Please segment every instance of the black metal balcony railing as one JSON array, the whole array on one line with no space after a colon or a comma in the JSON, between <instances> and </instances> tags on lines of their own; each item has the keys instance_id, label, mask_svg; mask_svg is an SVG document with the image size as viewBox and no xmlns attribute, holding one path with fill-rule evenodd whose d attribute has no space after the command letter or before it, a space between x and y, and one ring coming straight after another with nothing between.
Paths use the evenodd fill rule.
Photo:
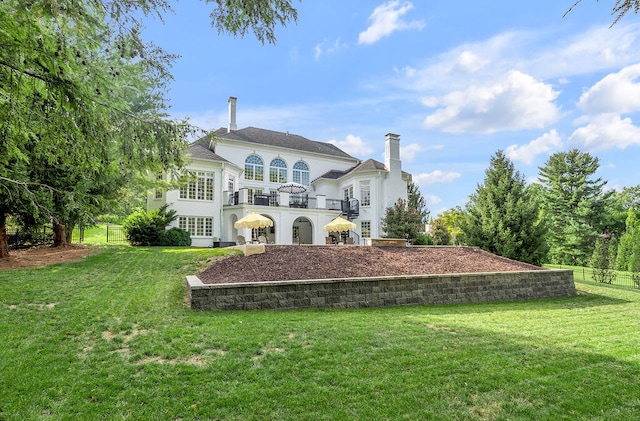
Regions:
<instances>
[{"instance_id":1,"label":"black metal balcony railing","mask_svg":"<svg viewBox=\"0 0 640 421\"><path fill-rule=\"evenodd\" d=\"M270 206L272 207L287 206L291 208L312 209L318 209L318 199L315 197L310 197L305 193L300 194L293 194L289 195L288 203L282 203L279 194L254 194L249 203L258 206ZM326 199L324 209L329 210L339 211L349 219L354 219L358 217L359 213L359 201L356 199L340 200L342 199ZM228 193L227 205L232 206L241 204L239 198L239 192Z\"/></svg>"}]
</instances>

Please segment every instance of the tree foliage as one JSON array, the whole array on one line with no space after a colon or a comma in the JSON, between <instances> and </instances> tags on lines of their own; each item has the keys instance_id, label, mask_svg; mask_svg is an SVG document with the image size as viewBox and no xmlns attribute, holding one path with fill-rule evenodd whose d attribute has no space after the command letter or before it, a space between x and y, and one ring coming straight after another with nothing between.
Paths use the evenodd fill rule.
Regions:
<instances>
[{"instance_id":1,"label":"tree foliage","mask_svg":"<svg viewBox=\"0 0 640 421\"><path fill-rule=\"evenodd\" d=\"M401 238L410 241L414 241L424 229L423 218L423 214L419 210L408 205L408 201L400 198L392 207L386 208L384 217L382 221L382 229L388 238Z\"/></svg>"},{"instance_id":2,"label":"tree foliage","mask_svg":"<svg viewBox=\"0 0 640 421\"><path fill-rule=\"evenodd\" d=\"M531 197L526 188L523 176L515 169L513 164L500 150L491 158L489 167L485 172L485 179L477 188L467 204L465 216L461 221L467 244L480 247L485 250L501 256L535 264L541 264L547 251L544 239L545 228L539 219L538 205Z\"/></svg>"},{"instance_id":3,"label":"tree foliage","mask_svg":"<svg viewBox=\"0 0 640 421\"><path fill-rule=\"evenodd\" d=\"M160 208L146 212L140 208L136 210L124 220L123 225L127 238L132 245L145 246L188 246L192 243L188 232L176 227L166 230L166 227L177 218L176 211L174 210L167 211L168 204Z\"/></svg>"},{"instance_id":4,"label":"tree foliage","mask_svg":"<svg viewBox=\"0 0 640 421\"><path fill-rule=\"evenodd\" d=\"M385 214L382 223L382 228L388 238L402 238L408 241L415 242L424 231L425 223L428 221L429 211L426 206L426 201L420 192L417 184L412 182L407 185L407 190L408 196L407 200L400 199L391 207L385 209ZM422 236L419 242L427 242L430 240Z\"/></svg>"},{"instance_id":5,"label":"tree foliage","mask_svg":"<svg viewBox=\"0 0 640 421\"><path fill-rule=\"evenodd\" d=\"M272 44L276 43L275 30L276 25L286 26L289 22L297 22L297 11L292 5L290 0L205 0L209 3L216 3L215 7L211 14L212 24L221 32L228 32L234 35L244 36L251 29L257 39L263 43L267 42Z\"/></svg>"},{"instance_id":6,"label":"tree foliage","mask_svg":"<svg viewBox=\"0 0 640 421\"><path fill-rule=\"evenodd\" d=\"M64 245L74 224L103 211L120 196L122 187L141 174L178 171L184 166L182 155L190 128L188 122L169 119L166 92L171 79L170 68L176 57L141 39L141 19L146 16L160 18L171 9L167 0L55 0L4 0L0 5L0 192L0 258L8 255L5 221L10 214L34 222L51 221L54 227L56 245ZM275 42L274 27L296 19L296 12L288 1L215 1L211 23L219 29L242 35L251 27L260 41Z\"/></svg>"},{"instance_id":7,"label":"tree foliage","mask_svg":"<svg viewBox=\"0 0 640 421\"><path fill-rule=\"evenodd\" d=\"M445 221L443 218L438 218L433 220L431 224L431 229L430 234L433 240L436 245L448 245L452 244L452 238Z\"/></svg>"},{"instance_id":8,"label":"tree foliage","mask_svg":"<svg viewBox=\"0 0 640 421\"><path fill-rule=\"evenodd\" d=\"M414 182L410 182L407 186L408 200L407 206L415 211L421 215L421 223L425 225L428 221L429 215L430 213L427 207L425 199L419 190L419 186Z\"/></svg>"},{"instance_id":9,"label":"tree foliage","mask_svg":"<svg viewBox=\"0 0 640 421\"><path fill-rule=\"evenodd\" d=\"M436 239L436 235L433 233L436 244L449 244L456 245L465 244L464 233L461 229L460 225L460 221L465 212L459 206L444 211L438 215L436 219L432 221L432 230L434 229L433 225L438 225L435 229L440 229L440 225L444 225L449 233L447 237L443 232L439 239Z\"/></svg>"},{"instance_id":10,"label":"tree foliage","mask_svg":"<svg viewBox=\"0 0 640 421\"><path fill-rule=\"evenodd\" d=\"M616 268L625 271L629 271L637 276L640 272L640 220L636 212L633 208L630 208L627 213L626 226L626 230L620 239L616 259Z\"/></svg>"},{"instance_id":11,"label":"tree foliage","mask_svg":"<svg viewBox=\"0 0 640 421\"><path fill-rule=\"evenodd\" d=\"M616 15L614 21L611 26L613 26L621 20L628 12L632 11L637 14L640 10L640 0L616 0L611 13L612 15ZM574 4L565 12L564 16L571 12L582 0L576 0Z\"/></svg>"},{"instance_id":12,"label":"tree foliage","mask_svg":"<svg viewBox=\"0 0 640 421\"><path fill-rule=\"evenodd\" d=\"M551 156L544 166L540 168L539 179L543 188L542 197L543 215L549 226L549 234L550 258L553 263L577 265L586 265L592 254L598 234L609 231L606 212L611 193L604 193L603 189L607 182L599 178L593 178L599 167L599 159L574 149L567 152L560 152Z\"/></svg>"}]
</instances>

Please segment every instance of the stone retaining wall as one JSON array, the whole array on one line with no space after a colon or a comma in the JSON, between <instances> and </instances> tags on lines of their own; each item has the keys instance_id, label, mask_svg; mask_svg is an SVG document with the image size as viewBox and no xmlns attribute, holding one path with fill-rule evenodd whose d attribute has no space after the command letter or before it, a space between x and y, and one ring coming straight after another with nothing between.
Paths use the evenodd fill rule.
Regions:
<instances>
[{"instance_id":1,"label":"stone retaining wall","mask_svg":"<svg viewBox=\"0 0 640 421\"><path fill-rule=\"evenodd\" d=\"M382 247L407 247L407 242L405 239L385 238L370 238L371 246Z\"/></svg>"},{"instance_id":2,"label":"stone retaining wall","mask_svg":"<svg viewBox=\"0 0 640 421\"><path fill-rule=\"evenodd\" d=\"M576 295L572 270L538 270L532 271L408 276L367 278L333 279L248 283L204 284L195 276L186 277L191 308L203 310L243 310L266 309L321 308L349 308L428 304L456 304L482 302L511 301L570 296Z\"/></svg>"}]
</instances>

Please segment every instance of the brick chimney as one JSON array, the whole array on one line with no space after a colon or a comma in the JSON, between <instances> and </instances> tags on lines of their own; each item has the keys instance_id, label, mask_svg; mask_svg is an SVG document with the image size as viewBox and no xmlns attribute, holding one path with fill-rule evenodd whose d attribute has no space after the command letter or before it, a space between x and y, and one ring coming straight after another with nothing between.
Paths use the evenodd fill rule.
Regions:
<instances>
[{"instance_id":1,"label":"brick chimney","mask_svg":"<svg viewBox=\"0 0 640 421\"><path fill-rule=\"evenodd\" d=\"M235 131L237 130L236 117L236 106L237 98L235 97L229 97L228 101L229 107L229 119L228 132Z\"/></svg>"}]
</instances>

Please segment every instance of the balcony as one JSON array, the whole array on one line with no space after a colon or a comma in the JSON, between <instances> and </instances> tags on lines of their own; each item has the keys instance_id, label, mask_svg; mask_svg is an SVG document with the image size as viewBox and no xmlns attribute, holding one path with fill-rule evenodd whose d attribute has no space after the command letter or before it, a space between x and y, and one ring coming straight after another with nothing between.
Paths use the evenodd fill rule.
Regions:
<instances>
[{"instance_id":1,"label":"balcony","mask_svg":"<svg viewBox=\"0 0 640 421\"><path fill-rule=\"evenodd\" d=\"M307 193L295 194L278 193L272 194L253 194L251 201L245 192L236 192L227 196L227 206L250 204L255 206L276 207L286 207L300 209L322 209L338 211L349 219L354 219L358 217L359 213L359 201L356 199L330 199L323 196L311 197Z\"/></svg>"}]
</instances>

